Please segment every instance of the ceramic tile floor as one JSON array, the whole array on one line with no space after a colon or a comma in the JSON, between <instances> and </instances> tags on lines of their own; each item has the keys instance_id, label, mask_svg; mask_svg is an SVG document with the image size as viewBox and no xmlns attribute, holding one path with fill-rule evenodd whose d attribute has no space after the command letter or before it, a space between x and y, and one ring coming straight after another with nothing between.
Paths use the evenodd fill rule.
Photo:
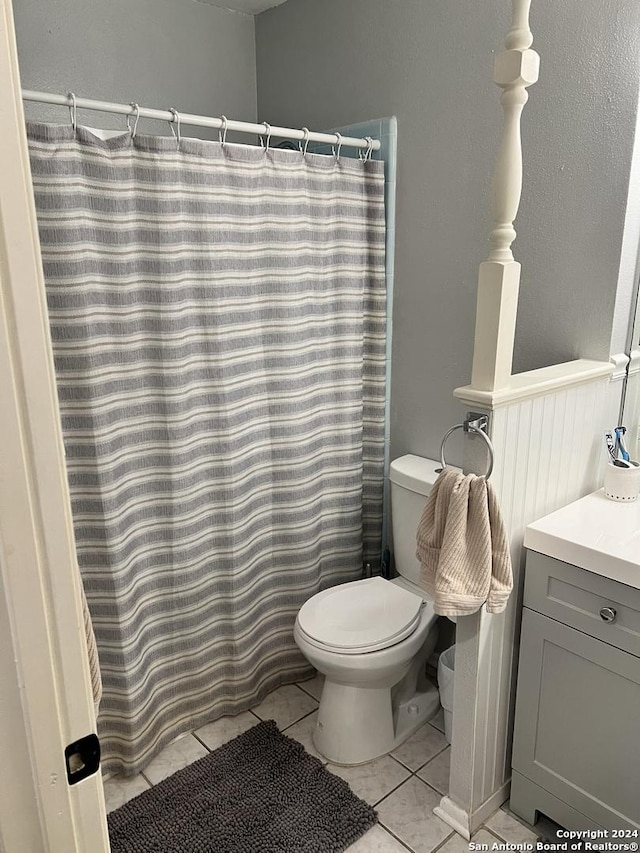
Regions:
<instances>
[{"instance_id":1,"label":"ceramic tile floor","mask_svg":"<svg viewBox=\"0 0 640 853\"><path fill-rule=\"evenodd\" d=\"M342 767L327 763L327 768L347 781L355 793L375 807L380 822L349 848L350 853L441 853L468 853L468 842L432 813L448 787L450 749L443 735L443 721L441 712L431 722L426 724L392 754L358 767ZM307 751L319 757L311 741L322 684L321 676L316 676L313 680L277 689L251 711L218 720L174 741L136 777L112 777L104 785L107 811L111 811L156 783L225 743L261 720L274 719L282 732L302 743ZM474 836L473 841L518 843L537 840L541 836L555 839L555 825L543 819L532 829L504 808L498 810Z\"/></svg>"}]
</instances>

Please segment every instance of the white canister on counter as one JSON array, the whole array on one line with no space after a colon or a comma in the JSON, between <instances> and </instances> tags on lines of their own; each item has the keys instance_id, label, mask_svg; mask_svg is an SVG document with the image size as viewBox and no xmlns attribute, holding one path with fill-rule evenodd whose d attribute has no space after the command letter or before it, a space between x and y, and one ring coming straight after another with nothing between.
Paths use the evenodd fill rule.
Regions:
<instances>
[{"instance_id":1,"label":"white canister on counter","mask_svg":"<svg viewBox=\"0 0 640 853\"><path fill-rule=\"evenodd\" d=\"M630 467L619 467L608 461L606 466L604 478L604 490L606 497L612 500L628 502L637 500L640 489L640 463L632 462Z\"/></svg>"}]
</instances>

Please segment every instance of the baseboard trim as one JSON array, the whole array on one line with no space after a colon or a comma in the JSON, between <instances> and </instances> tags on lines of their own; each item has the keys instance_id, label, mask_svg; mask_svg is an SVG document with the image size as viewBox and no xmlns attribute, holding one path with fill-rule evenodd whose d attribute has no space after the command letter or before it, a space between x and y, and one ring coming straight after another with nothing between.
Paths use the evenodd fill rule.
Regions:
<instances>
[{"instance_id":1,"label":"baseboard trim","mask_svg":"<svg viewBox=\"0 0 640 853\"><path fill-rule=\"evenodd\" d=\"M509 797L511 780L508 780L477 809L470 814L463 809L447 796L443 797L439 805L434 808L434 814L450 826L468 841L477 830Z\"/></svg>"},{"instance_id":2,"label":"baseboard trim","mask_svg":"<svg viewBox=\"0 0 640 853\"><path fill-rule=\"evenodd\" d=\"M441 799L440 805L434 808L434 814L450 826L467 840L470 840L471 834L468 813L451 800L447 795Z\"/></svg>"}]
</instances>

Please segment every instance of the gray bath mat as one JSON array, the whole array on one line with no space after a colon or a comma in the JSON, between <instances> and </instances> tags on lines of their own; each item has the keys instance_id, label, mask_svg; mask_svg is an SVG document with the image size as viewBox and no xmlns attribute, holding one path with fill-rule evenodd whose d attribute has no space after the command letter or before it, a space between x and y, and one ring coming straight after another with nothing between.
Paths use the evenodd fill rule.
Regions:
<instances>
[{"instance_id":1,"label":"gray bath mat","mask_svg":"<svg viewBox=\"0 0 640 853\"><path fill-rule=\"evenodd\" d=\"M353 794L345 782L327 771L319 760L309 755L298 742L283 735L271 719L259 724L213 752L161 782L109 814L108 821L112 853L341 853L377 821L375 810Z\"/></svg>"}]
</instances>

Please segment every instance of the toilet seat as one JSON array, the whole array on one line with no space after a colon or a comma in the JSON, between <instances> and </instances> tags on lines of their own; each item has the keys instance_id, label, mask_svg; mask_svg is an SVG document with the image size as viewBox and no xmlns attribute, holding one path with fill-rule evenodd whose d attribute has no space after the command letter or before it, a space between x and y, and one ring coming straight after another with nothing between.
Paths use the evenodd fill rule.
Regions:
<instances>
[{"instance_id":1,"label":"toilet seat","mask_svg":"<svg viewBox=\"0 0 640 853\"><path fill-rule=\"evenodd\" d=\"M424 601L421 597L380 577L376 577L331 587L315 595L304 604L298 614L298 627L310 643L316 646L344 654L361 654L387 648L400 642L412 634L419 623Z\"/></svg>"}]
</instances>

